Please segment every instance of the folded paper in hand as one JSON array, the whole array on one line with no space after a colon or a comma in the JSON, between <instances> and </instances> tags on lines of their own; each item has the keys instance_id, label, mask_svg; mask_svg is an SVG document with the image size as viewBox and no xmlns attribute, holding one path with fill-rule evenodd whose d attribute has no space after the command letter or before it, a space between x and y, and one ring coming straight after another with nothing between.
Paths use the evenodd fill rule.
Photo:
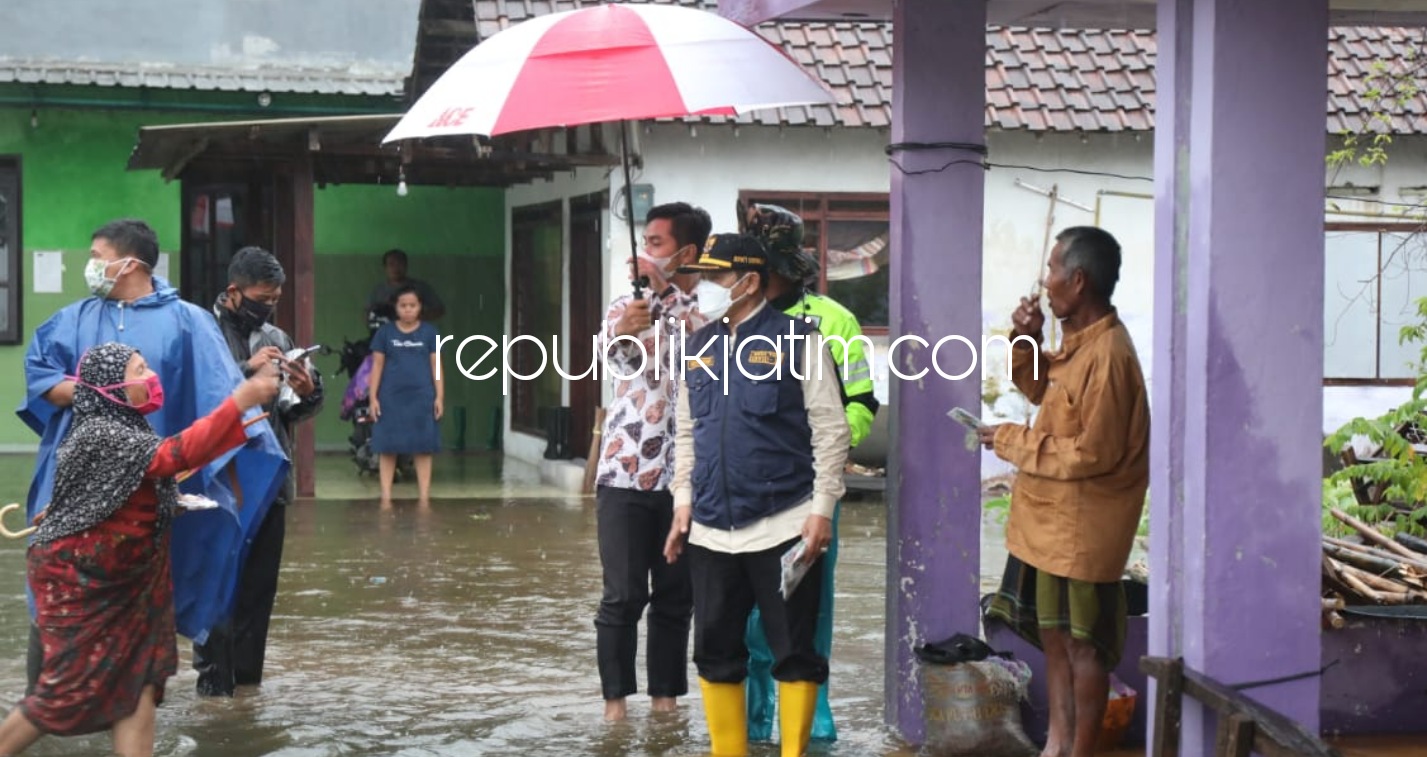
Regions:
<instances>
[{"instance_id":1,"label":"folded paper in hand","mask_svg":"<svg viewBox=\"0 0 1427 757\"><path fill-rule=\"evenodd\" d=\"M974 430L980 430L985 424L981 421L979 417L960 407L954 407L946 414L953 419Z\"/></svg>"},{"instance_id":2,"label":"folded paper in hand","mask_svg":"<svg viewBox=\"0 0 1427 757\"><path fill-rule=\"evenodd\" d=\"M784 553L781 559L781 592L783 599L787 601L808 571L814 561L803 562L801 559L807 551L807 542L801 539L794 546Z\"/></svg>"}]
</instances>

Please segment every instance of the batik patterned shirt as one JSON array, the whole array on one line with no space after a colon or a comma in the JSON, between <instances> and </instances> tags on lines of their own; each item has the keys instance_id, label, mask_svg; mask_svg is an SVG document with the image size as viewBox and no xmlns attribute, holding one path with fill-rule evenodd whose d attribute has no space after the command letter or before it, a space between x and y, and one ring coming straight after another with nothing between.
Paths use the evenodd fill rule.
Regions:
<instances>
[{"instance_id":1,"label":"batik patterned shirt","mask_svg":"<svg viewBox=\"0 0 1427 757\"><path fill-rule=\"evenodd\" d=\"M616 325L633 297L625 294L612 302L606 314L603 331L607 372L614 382L614 398L607 409L597 473L598 486L649 491L668 490L673 474L678 368L677 360L674 375L670 374L670 352L682 348L681 337L702 327L707 321L696 311L696 297L671 284L661 293L652 296L650 312L654 325L638 336L644 353L628 338L615 343Z\"/></svg>"}]
</instances>

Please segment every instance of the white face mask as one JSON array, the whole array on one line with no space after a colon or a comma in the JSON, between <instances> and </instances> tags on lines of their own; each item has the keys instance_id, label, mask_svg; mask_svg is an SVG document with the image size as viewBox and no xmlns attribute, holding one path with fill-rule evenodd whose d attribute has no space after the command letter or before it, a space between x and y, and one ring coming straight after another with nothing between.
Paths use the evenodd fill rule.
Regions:
<instances>
[{"instance_id":1,"label":"white face mask","mask_svg":"<svg viewBox=\"0 0 1427 757\"><path fill-rule=\"evenodd\" d=\"M647 262L658 271L663 278L668 279L675 273L679 256L678 252L667 258L658 258L641 251L637 253L639 258Z\"/></svg>"},{"instance_id":2,"label":"white face mask","mask_svg":"<svg viewBox=\"0 0 1427 757\"><path fill-rule=\"evenodd\" d=\"M731 291L747 277L747 273L727 288L707 280L702 280L696 285L695 290L699 312L711 321L715 321L721 319L733 305L747 297L747 293L736 298L732 298Z\"/></svg>"},{"instance_id":3,"label":"white face mask","mask_svg":"<svg viewBox=\"0 0 1427 757\"><path fill-rule=\"evenodd\" d=\"M133 258L124 258L124 264L113 278L106 276L106 272L110 264L120 261L105 261L92 257L86 264L85 277L88 287L93 294L101 298L106 298L112 291L117 282L117 278L127 270L129 262L137 259Z\"/></svg>"}]
</instances>

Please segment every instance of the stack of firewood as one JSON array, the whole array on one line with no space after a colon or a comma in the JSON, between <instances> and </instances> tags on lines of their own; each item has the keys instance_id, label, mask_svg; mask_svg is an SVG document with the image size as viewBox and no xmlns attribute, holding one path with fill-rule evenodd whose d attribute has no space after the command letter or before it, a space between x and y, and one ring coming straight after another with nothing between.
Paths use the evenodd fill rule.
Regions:
<instances>
[{"instance_id":1,"label":"stack of firewood","mask_svg":"<svg viewBox=\"0 0 1427 757\"><path fill-rule=\"evenodd\" d=\"M1359 541L1324 536L1323 545L1324 596L1322 606L1326 625L1336 628L1344 625L1338 611L1348 605L1374 604L1378 605L1427 604L1427 541L1405 534L1397 534L1390 538L1367 524L1337 509L1332 509L1333 516L1349 526L1359 534Z\"/></svg>"}]
</instances>

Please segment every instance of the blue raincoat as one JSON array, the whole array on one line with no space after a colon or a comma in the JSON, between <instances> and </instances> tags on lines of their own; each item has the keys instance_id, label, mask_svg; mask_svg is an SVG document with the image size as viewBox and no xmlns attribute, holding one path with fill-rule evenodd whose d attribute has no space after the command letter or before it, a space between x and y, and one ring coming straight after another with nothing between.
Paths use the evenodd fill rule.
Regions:
<instances>
[{"instance_id":1,"label":"blue raincoat","mask_svg":"<svg viewBox=\"0 0 1427 757\"><path fill-rule=\"evenodd\" d=\"M84 350L111 340L136 347L159 377L166 397L162 409L147 416L156 432L165 437L176 434L223 403L243 378L211 313L183 300L166 280L154 276L155 292L128 304L91 296L57 312L34 332L25 357L26 396L16 412L41 438L35 473L27 497L27 521L51 501L57 449L69 429L72 413L49 402L43 395L75 372ZM172 565L177 632L199 643L206 641L210 629L230 613L246 544L250 543L281 486L290 464L267 420L248 426L248 443L218 459L179 485L183 492L204 494L219 503L219 509L189 512L173 520ZM27 588L31 618L35 613L34 601ZM235 460L235 474L224 469Z\"/></svg>"}]
</instances>

